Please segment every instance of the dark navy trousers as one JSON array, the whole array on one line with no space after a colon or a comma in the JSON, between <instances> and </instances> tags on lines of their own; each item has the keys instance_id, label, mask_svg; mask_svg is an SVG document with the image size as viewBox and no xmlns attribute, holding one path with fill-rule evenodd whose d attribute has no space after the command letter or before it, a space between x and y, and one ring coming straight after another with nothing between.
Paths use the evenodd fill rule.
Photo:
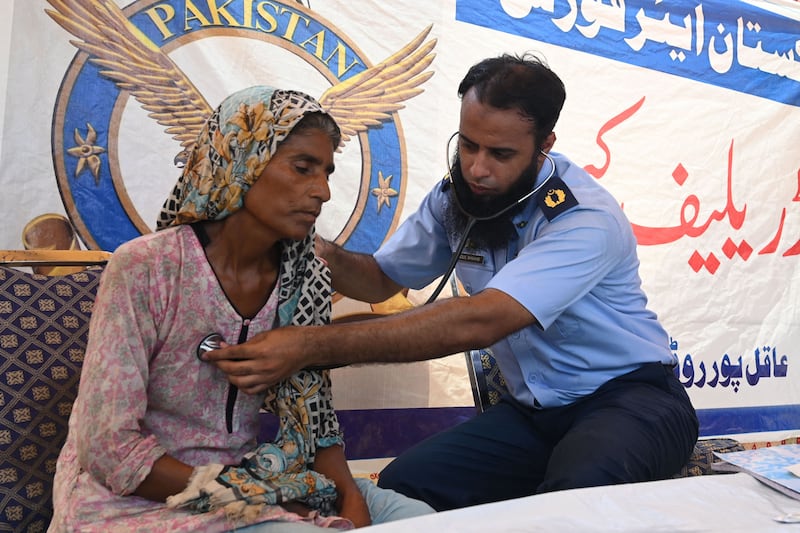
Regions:
<instances>
[{"instance_id":1,"label":"dark navy trousers","mask_svg":"<svg viewBox=\"0 0 800 533\"><path fill-rule=\"evenodd\" d=\"M664 479L676 474L687 462L698 436L698 420L687 393L670 368L661 364L653 363L609 381L592 394L568 406L544 409L531 409L507 397L469 421L427 439L401 454L380 473L378 485L426 502L439 511L565 489Z\"/></svg>"}]
</instances>

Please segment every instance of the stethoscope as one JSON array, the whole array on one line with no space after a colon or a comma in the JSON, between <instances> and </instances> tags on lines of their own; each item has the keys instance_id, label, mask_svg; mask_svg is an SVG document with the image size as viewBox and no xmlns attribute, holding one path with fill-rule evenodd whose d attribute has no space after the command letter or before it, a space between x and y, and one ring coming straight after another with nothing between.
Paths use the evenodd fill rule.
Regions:
<instances>
[{"instance_id":1,"label":"stethoscope","mask_svg":"<svg viewBox=\"0 0 800 533\"><path fill-rule=\"evenodd\" d=\"M469 212L463 205L459 197L458 191L453 181L453 174L450 159L450 150L452 141L460 132L456 132L447 140L446 151L446 165L448 170L447 179L454 192L453 197L459 210L468 217L467 224L456 248L452 255L447 268L439 284L425 303L426 304L434 302L447 283L450 276L453 271L468 240L469 234L476 222L495 219L536 194L555 174L556 168L554 160L547 152L540 149L540 153L550 162L550 171L543 181L524 194L520 198L490 215L478 216Z\"/></svg>"}]
</instances>

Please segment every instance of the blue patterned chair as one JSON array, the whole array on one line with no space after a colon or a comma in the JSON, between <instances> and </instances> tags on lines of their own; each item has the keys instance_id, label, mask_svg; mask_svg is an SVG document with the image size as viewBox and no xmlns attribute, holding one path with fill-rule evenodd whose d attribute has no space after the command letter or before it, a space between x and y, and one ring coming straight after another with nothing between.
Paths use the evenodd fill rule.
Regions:
<instances>
[{"instance_id":1,"label":"blue patterned chair","mask_svg":"<svg viewBox=\"0 0 800 533\"><path fill-rule=\"evenodd\" d=\"M102 264L110 254L84 251L8 252L0 251L0 265L13 263L14 267L0 266L0 531L33 533L46 531L52 516L52 487L57 457L66 437L68 420L76 394L86 343L89 321L102 267L96 266L65 275L48 276L30 273L15 267L24 266L36 268L40 266Z\"/></svg>"}]
</instances>

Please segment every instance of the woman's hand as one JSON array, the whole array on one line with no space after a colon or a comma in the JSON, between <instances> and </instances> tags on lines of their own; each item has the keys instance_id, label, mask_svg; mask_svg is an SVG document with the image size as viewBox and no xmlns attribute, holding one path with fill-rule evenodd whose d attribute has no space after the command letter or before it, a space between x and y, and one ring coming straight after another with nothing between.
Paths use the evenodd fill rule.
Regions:
<instances>
[{"instance_id":1,"label":"woman's hand","mask_svg":"<svg viewBox=\"0 0 800 533\"><path fill-rule=\"evenodd\" d=\"M366 501L356 487L345 494L340 493L337 502L337 515L341 517L349 519L357 527L363 527L371 525L371 519ZM312 509L306 505L299 502L285 502L280 504L284 509L303 517L307 517Z\"/></svg>"},{"instance_id":2,"label":"woman's hand","mask_svg":"<svg viewBox=\"0 0 800 533\"><path fill-rule=\"evenodd\" d=\"M293 501L294 502L284 502L279 505L288 511L296 514L303 517L307 517L312 510L310 507L302 503Z\"/></svg>"},{"instance_id":3,"label":"woman's hand","mask_svg":"<svg viewBox=\"0 0 800 533\"><path fill-rule=\"evenodd\" d=\"M356 527L362 527L372 524L367 504L350 471L347 463L342 445L335 445L317 449L313 469L334 481L338 495L336 503L337 514L352 521Z\"/></svg>"},{"instance_id":4,"label":"woman's hand","mask_svg":"<svg viewBox=\"0 0 800 533\"><path fill-rule=\"evenodd\" d=\"M364 527L372 524L371 519L366 501L361 493L354 484L351 489L344 492L340 492L337 502L337 507L339 515L352 521L356 527Z\"/></svg>"},{"instance_id":5,"label":"woman's hand","mask_svg":"<svg viewBox=\"0 0 800 533\"><path fill-rule=\"evenodd\" d=\"M132 494L154 501L161 502L166 501L167 497L180 493L186 488L193 473L193 468L171 456L165 454L155 461L150 472Z\"/></svg>"}]
</instances>

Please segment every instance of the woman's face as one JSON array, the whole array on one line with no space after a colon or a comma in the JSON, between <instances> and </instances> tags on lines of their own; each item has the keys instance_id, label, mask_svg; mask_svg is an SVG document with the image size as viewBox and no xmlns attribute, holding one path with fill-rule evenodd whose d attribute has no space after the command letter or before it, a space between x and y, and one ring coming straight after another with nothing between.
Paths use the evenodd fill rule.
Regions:
<instances>
[{"instance_id":1,"label":"woman's face","mask_svg":"<svg viewBox=\"0 0 800 533\"><path fill-rule=\"evenodd\" d=\"M312 128L293 133L282 142L258 178L245 195L243 208L265 228L275 240L286 238L301 240L307 235L320 213L322 204L330 199L329 176L334 170L332 140L323 130Z\"/></svg>"}]
</instances>

